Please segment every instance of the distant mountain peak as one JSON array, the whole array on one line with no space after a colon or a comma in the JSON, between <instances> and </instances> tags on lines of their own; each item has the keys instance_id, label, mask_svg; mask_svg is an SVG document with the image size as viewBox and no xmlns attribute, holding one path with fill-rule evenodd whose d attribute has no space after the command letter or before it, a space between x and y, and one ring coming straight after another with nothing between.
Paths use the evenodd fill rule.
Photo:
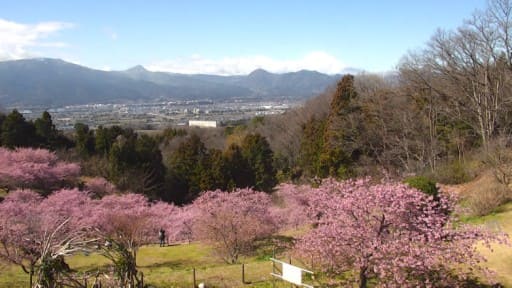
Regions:
<instances>
[{"instance_id":1,"label":"distant mountain peak","mask_svg":"<svg viewBox=\"0 0 512 288\"><path fill-rule=\"evenodd\" d=\"M74 63L70 63L58 58L48 58L41 57L37 58L29 58L14 60L9 60L4 62L10 62L29 63L36 63L55 64L72 64Z\"/></svg>"},{"instance_id":2,"label":"distant mountain peak","mask_svg":"<svg viewBox=\"0 0 512 288\"><path fill-rule=\"evenodd\" d=\"M63 60L56 58L49 58L42 57L38 58L33 58L33 60L44 62L64 62ZM22 59L25 60L31 60L29 59Z\"/></svg>"},{"instance_id":3,"label":"distant mountain peak","mask_svg":"<svg viewBox=\"0 0 512 288\"><path fill-rule=\"evenodd\" d=\"M137 65L133 67L126 70L126 72L135 72L140 73L149 72L144 66L140 65Z\"/></svg>"},{"instance_id":4,"label":"distant mountain peak","mask_svg":"<svg viewBox=\"0 0 512 288\"><path fill-rule=\"evenodd\" d=\"M268 71L261 68L259 68L251 72L248 76L266 75L273 74Z\"/></svg>"}]
</instances>

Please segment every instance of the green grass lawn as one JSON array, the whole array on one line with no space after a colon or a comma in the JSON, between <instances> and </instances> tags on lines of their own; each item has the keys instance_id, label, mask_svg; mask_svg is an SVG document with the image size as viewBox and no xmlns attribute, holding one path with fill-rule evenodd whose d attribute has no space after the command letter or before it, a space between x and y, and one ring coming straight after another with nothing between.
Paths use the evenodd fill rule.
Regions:
<instances>
[{"instance_id":1,"label":"green grass lawn","mask_svg":"<svg viewBox=\"0 0 512 288\"><path fill-rule=\"evenodd\" d=\"M492 251L482 248L481 251L488 261L487 266L496 272L498 281L506 287L512 287L512 247L510 246L495 244ZM508 234L510 239L512 240L512 203L508 203L500 207L493 213L487 216L471 218L465 220L469 223L481 225L484 225L494 230L498 230Z\"/></svg>"},{"instance_id":2,"label":"green grass lawn","mask_svg":"<svg viewBox=\"0 0 512 288\"><path fill-rule=\"evenodd\" d=\"M137 259L138 269L144 273L146 283L158 288L173 287L192 287L193 279L192 269L195 268L197 284L203 282L213 287L273 287L273 281L270 275L273 266L269 260L269 252L260 252L257 256L242 258L241 262L245 263L245 278L248 283L243 284L241 280L241 264L228 265L212 254L212 250L207 246L196 243L179 245L164 247L153 245L143 247L139 250ZM501 245L494 245L492 253L486 249L481 249L482 253L488 258L487 266L497 272L497 279L506 287L512 288L512 247ZM493 229L498 229L512 236L512 202L501 207L493 214L482 217L465 219L465 222L477 225L485 225ZM99 269L103 271L109 268L109 263L107 259L97 254L77 255L65 259L71 268L81 272L95 273ZM0 263L0 287L28 287L29 277L19 267ZM276 279L274 287L290 287L290 285Z\"/></svg>"},{"instance_id":3,"label":"green grass lawn","mask_svg":"<svg viewBox=\"0 0 512 288\"><path fill-rule=\"evenodd\" d=\"M143 247L139 250L137 259L138 269L144 273L145 283L161 288L168 287L193 287L193 277L192 267L196 269L196 279L197 283L203 282L212 286L207 287L273 287L271 277L272 265L270 261L257 256L241 259L245 264L245 279L248 284L243 284L241 280L241 264L229 265L212 255L212 251L204 245L194 243L174 246L160 247L153 245ZM94 272L100 269L106 269L109 264L108 260L97 254L79 255L70 257L66 260L70 267L81 272ZM28 276L19 267L3 264L0 271L0 287L29 287L29 282ZM275 287L290 287L290 284L286 284L281 281L275 281Z\"/></svg>"}]
</instances>

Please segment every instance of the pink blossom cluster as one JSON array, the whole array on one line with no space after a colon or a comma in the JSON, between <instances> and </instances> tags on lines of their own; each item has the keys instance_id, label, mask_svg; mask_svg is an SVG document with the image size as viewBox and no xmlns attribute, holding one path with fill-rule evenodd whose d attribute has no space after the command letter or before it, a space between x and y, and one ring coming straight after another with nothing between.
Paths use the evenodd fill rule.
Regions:
<instances>
[{"instance_id":1,"label":"pink blossom cluster","mask_svg":"<svg viewBox=\"0 0 512 288\"><path fill-rule=\"evenodd\" d=\"M157 231L162 227L171 227L170 222L180 210L172 204L162 203L150 203L144 196L137 194L111 195L95 200L90 198L88 192L75 189L62 189L53 193L45 198L30 190L19 190L11 191L0 204L0 257L13 263L20 264L24 262L34 263L41 257L47 241L51 241L50 246L56 248L55 252L71 240L84 241L95 239L103 242L105 238L114 239L131 249L136 249L141 245L157 242ZM47 237L55 231L51 239Z\"/></svg>"},{"instance_id":2,"label":"pink blossom cluster","mask_svg":"<svg viewBox=\"0 0 512 288\"><path fill-rule=\"evenodd\" d=\"M84 184L84 186L85 190L89 191L91 195L91 196L99 198L109 195L116 194L114 193L118 192L115 186L110 182L109 181L102 177L92 177L94 178L89 178L85 179Z\"/></svg>"},{"instance_id":3,"label":"pink blossom cluster","mask_svg":"<svg viewBox=\"0 0 512 288\"><path fill-rule=\"evenodd\" d=\"M280 229L296 229L306 225L311 224L311 217L309 217L308 212L310 206L311 194L314 190L310 186L304 185L296 185L285 183L279 185L274 193L275 203L270 209L275 221L278 225Z\"/></svg>"},{"instance_id":4,"label":"pink blossom cluster","mask_svg":"<svg viewBox=\"0 0 512 288\"><path fill-rule=\"evenodd\" d=\"M68 163L59 161L55 153L44 149L23 148L19 148L12 150L0 147L0 186L11 188L33 188L46 190L55 188L56 184L79 177L80 167L77 163Z\"/></svg>"},{"instance_id":5,"label":"pink blossom cluster","mask_svg":"<svg viewBox=\"0 0 512 288\"><path fill-rule=\"evenodd\" d=\"M83 240L86 234L86 229L90 224L88 218L83 215L90 215L91 209L91 199L84 193L77 189L57 191L45 199L37 193L30 190L17 190L10 192L0 204L0 246L0 258L22 266L25 270L27 264L34 265L43 255L55 257L60 255L65 256L71 246Z\"/></svg>"},{"instance_id":6,"label":"pink blossom cluster","mask_svg":"<svg viewBox=\"0 0 512 288\"><path fill-rule=\"evenodd\" d=\"M193 233L196 238L214 246L219 255L226 261L232 263L236 262L239 256L249 251L256 240L270 235L276 231L276 226L269 209L271 206L271 200L268 194L250 189L239 189L232 192L214 191L208 191L203 194L191 204L196 213L196 217L193 226Z\"/></svg>"},{"instance_id":7,"label":"pink blossom cluster","mask_svg":"<svg viewBox=\"0 0 512 288\"><path fill-rule=\"evenodd\" d=\"M353 280L364 288L371 279L381 287L434 287L442 284L449 288L472 275L474 271L486 272L478 265L484 259L476 252L476 244L481 241L488 244L490 241L504 239L474 227L454 226L450 219L450 213L454 204L451 199L443 196L437 201L425 194L400 183L388 183L372 184L368 178L341 182L331 180L325 181L319 188L311 190L308 213L315 224L314 228L299 240L296 246L298 254L314 263L315 268L326 272L341 275L349 270L357 276L344 281Z\"/></svg>"}]
</instances>

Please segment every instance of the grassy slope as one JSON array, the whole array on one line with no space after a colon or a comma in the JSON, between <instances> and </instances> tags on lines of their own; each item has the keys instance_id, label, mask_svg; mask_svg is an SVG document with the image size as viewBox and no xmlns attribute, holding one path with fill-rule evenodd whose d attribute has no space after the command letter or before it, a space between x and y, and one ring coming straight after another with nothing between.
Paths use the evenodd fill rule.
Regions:
<instances>
[{"instance_id":1,"label":"grassy slope","mask_svg":"<svg viewBox=\"0 0 512 288\"><path fill-rule=\"evenodd\" d=\"M488 249L481 249L482 254L488 259L488 263L486 265L497 273L497 280L506 287L512 287L512 247L503 245L493 245L493 251L489 251ZM483 217L468 219L468 223L479 224L483 224L492 229L497 229L508 234L511 239L512 233L512 203L509 203L502 206L494 213Z\"/></svg>"}]
</instances>

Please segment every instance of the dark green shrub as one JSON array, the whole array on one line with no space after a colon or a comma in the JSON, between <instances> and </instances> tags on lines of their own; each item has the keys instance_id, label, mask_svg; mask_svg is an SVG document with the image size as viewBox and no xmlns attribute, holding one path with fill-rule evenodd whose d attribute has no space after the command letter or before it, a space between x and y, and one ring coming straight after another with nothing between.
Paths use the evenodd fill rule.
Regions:
<instances>
[{"instance_id":1,"label":"dark green shrub","mask_svg":"<svg viewBox=\"0 0 512 288\"><path fill-rule=\"evenodd\" d=\"M413 188L415 188L423 192L436 198L438 197L438 192L439 192L436 186L436 183L428 178L423 176L413 176L405 179L403 182Z\"/></svg>"}]
</instances>

